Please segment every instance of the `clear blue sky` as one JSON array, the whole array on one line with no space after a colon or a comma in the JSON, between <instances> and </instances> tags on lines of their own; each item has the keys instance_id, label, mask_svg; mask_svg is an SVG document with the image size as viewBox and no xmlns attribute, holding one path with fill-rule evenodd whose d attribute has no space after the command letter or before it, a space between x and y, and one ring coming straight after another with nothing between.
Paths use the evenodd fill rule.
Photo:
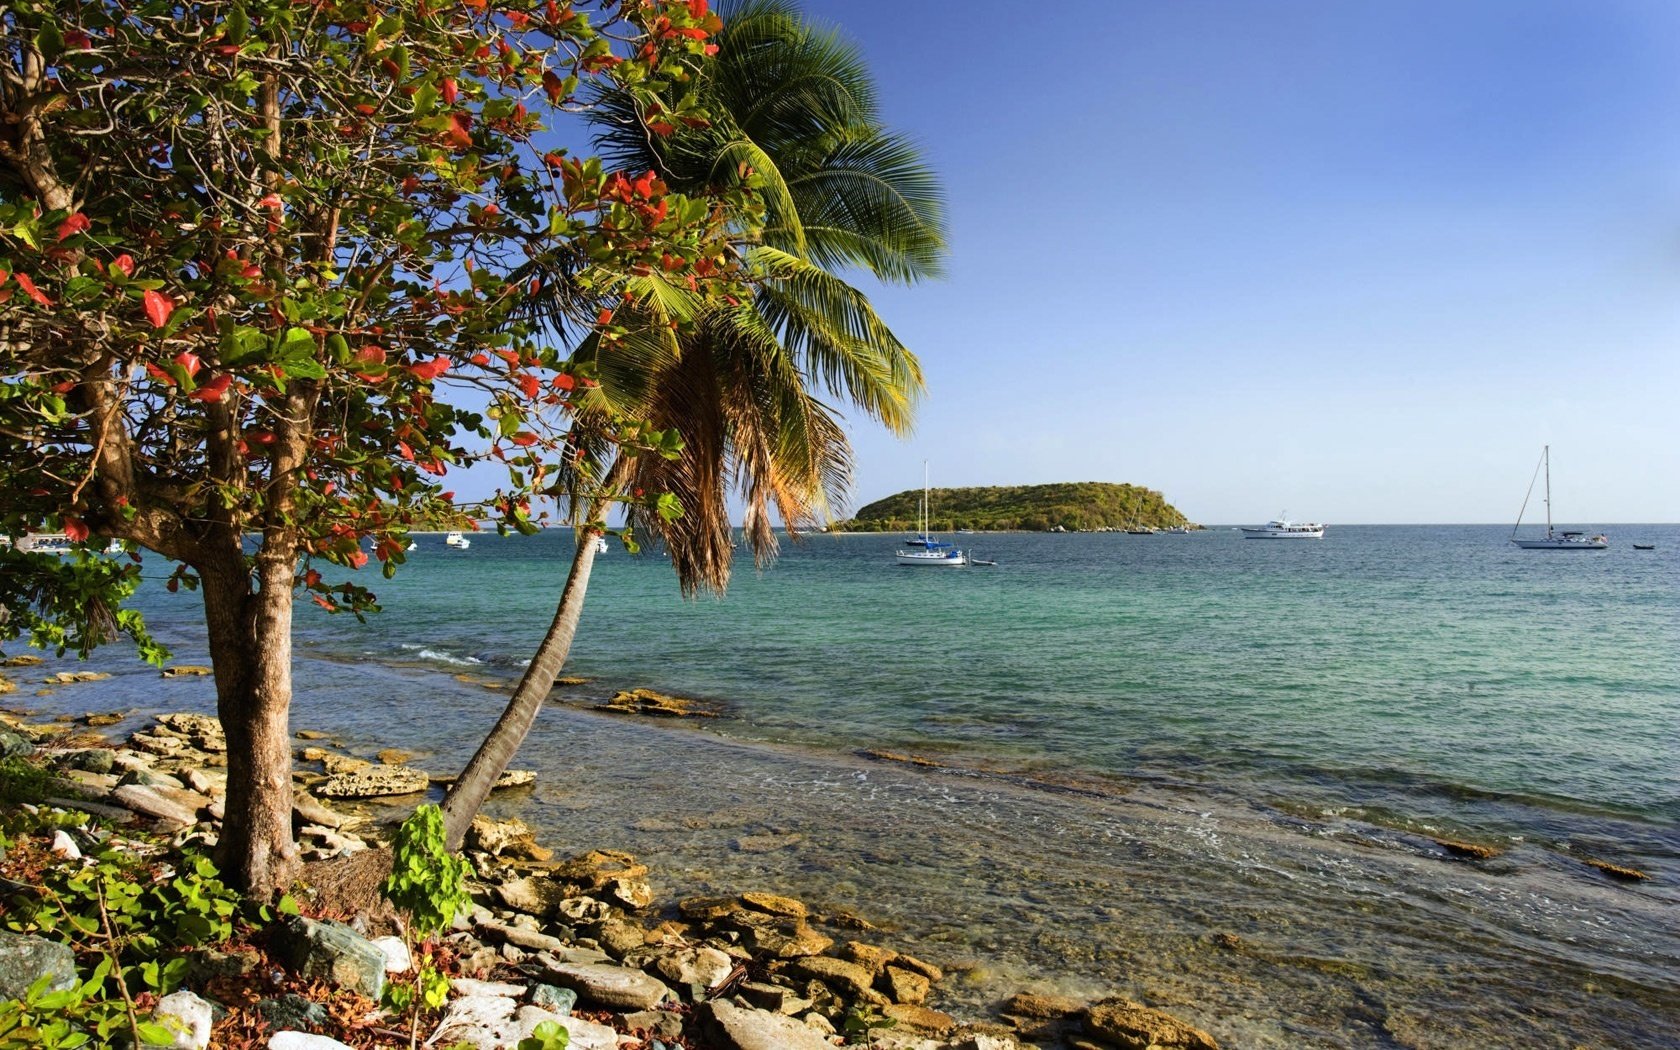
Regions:
<instances>
[{"instance_id":1,"label":"clear blue sky","mask_svg":"<svg viewBox=\"0 0 1680 1050\"><path fill-rule=\"evenodd\" d=\"M1554 494L1561 518L1586 523L1680 519L1680 2L1640 2L1313 2L806 0L806 10L857 41L877 76L887 122L919 141L948 186L952 252L946 281L874 295L883 314L924 362L931 392L908 444L859 423L857 504L919 484L924 457L940 486L1108 479L1156 487L1196 521L1258 521L1278 512L1338 523L1508 521L1514 516L1543 442L1553 445Z\"/></svg>"}]
</instances>

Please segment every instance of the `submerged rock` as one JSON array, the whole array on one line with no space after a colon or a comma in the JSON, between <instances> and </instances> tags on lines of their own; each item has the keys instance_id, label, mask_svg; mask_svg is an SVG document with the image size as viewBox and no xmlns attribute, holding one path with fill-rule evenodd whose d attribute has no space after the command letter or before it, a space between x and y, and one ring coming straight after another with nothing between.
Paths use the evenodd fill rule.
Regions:
<instances>
[{"instance_id":1,"label":"submerged rock","mask_svg":"<svg viewBox=\"0 0 1680 1050\"><path fill-rule=\"evenodd\" d=\"M1100 1039L1124 1050L1218 1050L1218 1045L1210 1035L1162 1011L1148 1007L1124 997L1112 997L1093 1004L1087 1009L1086 1020L1089 1031Z\"/></svg>"},{"instance_id":2,"label":"submerged rock","mask_svg":"<svg viewBox=\"0 0 1680 1050\"><path fill-rule=\"evenodd\" d=\"M619 692L607 701L596 705L596 710L661 717L689 717L714 718L720 714L718 706L691 699L665 694L649 689L638 688Z\"/></svg>"},{"instance_id":3,"label":"submerged rock","mask_svg":"<svg viewBox=\"0 0 1680 1050\"><path fill-rule=\"evenodd\" d=\"M200 677L213 675L213 669L209 666L184 664L176 665L164 669L161 673L161 677L165 678L188 677Z\"/></svg>"},{"instance_id":4,"label":"submerged rock","mask_svg":"<svg viewBox=\"0 0 1680 1050\"><path fill-rule=\"evenodd\" d=\"M1491 859L1500 855L1501 851L1497 848L1480 844L1457 840L1443 839L1433 839L1432 841L1453 856L1470 859L1481 860Z\"/></svg>"},{"instance_id":5,"label":"submerged rock","mask_svg":"<svg viewBox=\"0 0 1680 1050\"><path fill-rule=\"evenodd\" d=\"M1590 858L1586 858L1583 862L1611 877L1626 881L1645 881L1650 879L1649 874L1639 869L1621 866L1604 861Z\"/></svg>"}]
</instances>

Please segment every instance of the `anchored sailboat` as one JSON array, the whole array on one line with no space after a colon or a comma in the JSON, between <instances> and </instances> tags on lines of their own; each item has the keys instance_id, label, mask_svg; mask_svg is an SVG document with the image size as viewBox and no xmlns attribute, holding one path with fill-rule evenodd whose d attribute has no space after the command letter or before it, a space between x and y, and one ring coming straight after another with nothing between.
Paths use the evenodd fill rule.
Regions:
<instances>
[{"instance_id":1,"label":"anchored sailboat","mask_svg":"<svg viewBox=\"0 0 1680 1050\"><path fill-rule=\"evenodd\" d=\"M928 506L929 494L928 463L924 460L924 491L920 509L920 521L916 539L906 541L922 549L897 550L896 563L902 566L928 566L961 567L967 565L967 559L963 551L957 549L951 544L939 540L928 531Z\"/></svg>"},{"instance_id":2,"label":"anchored sailboat","mask_svg":"<svg viewBox=\"0 0 1680 1050\"><path fill-rule=\"evenodd\" d=\"M1545 473L1545 502L1547 522L1546 536L1538 538L1520 538L1516 536L1536 479L1531 479L1531 484L1509 541L1522 549L1537 550L1600 550L1608 548L1608 537L1602 534L1590 536L1580 531L1554 532L1550 492L1549 455L1549 445L1543 447L1542 458L1535 474Z\"/></svg>"}]
</instances>

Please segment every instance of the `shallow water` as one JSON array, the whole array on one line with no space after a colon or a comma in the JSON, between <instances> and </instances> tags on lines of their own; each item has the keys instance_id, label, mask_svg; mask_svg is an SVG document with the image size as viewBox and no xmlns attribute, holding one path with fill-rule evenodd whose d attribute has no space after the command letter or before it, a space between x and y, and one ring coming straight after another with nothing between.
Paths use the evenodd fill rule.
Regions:
<instances>
[{"instance_id":1,"label":"shallow water","mask_svg":"<svg viewBox=\"0 0 1680 1050\"><path fill-rule=\"evenodd\" d=\"M661 558L601 557L572 670L597 680L556 696L581 703L619 686L645 685L723 700L726 717L695 727L625 721L557 705L544 714L518 762L543 772L535 791L494 803L542 824L558 846L620 845L652 861L671 893L769 886L868 916L931 959L973 965L946 985L947 999L980 1005L1029 982L1089 995L1123 990L1192 1018L1233 1046L1673 1046L1680 1012L1680 762L1680 607L1675 588L1680 528L1621 526L1604 554L1511 551L1497 527L1334 528L1322 543L1243 542L1237 535L967 536L998 568L933 574L891 566L892 537L815 537L762 576L743 571L726 600L682 604ZM300 613L297 724L335 732L364 752L391 745L421 751L429 768L458 766L499 709L501 696L452 675L512 679L546 623L563 574L567 537L480 538L464 553L425 537L402 576L379 589L388 611L363 628L346 619ZM210 706L208 682L158 679L107 655L120 682L64 689L34 702L64 710ZM156 593L144 599L186 659L195 657L192 604ZM1430 835L1480 838L1507 850L1481 866L1446 860ZM1614 885L1579 862L1590 855L1651 870L1650 884ZM947 768L925 769L861 757L864 747L931 755ZM740 850L741 838L776 833L803 837L769 853Z\"/></svg>"}]
</instances>

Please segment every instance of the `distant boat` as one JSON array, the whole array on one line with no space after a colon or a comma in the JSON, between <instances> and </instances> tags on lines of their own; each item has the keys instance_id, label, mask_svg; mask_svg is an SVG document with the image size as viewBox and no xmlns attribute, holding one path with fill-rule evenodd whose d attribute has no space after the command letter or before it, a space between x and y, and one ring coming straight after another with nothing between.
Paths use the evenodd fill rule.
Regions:
<instances>
[{"instance_id":1,"label":"distant boat","mask_svg":"<svg viewBox=\"0 0 1680 1050\"><path fill-rule=\"evenodd\" d=\"M446 535L445 542L447 546L464 550L470 547L471 541L464 536L462 532L458 531L452 531Z\"/></svg>"},{"instance_id":2,"label":"distant boat","mask_svg":"<svg viewBox=\"0 0 1680 1050\"><path fill-rule=\"evenodd\" d=\"M1642 544L1636 543L1632 545L1634 550L1642 550L1646 551L1655 550L1655 544Z\"/></svg>"},{"instance_id":3,"label":"distant boat","mask_svg":"<svg viewBox=\"0 0 1680 1050\"><path fill-rule=\"evenodd\" d=\"M595 539L595 552L598 554L604 554L609 552L609 544L605 537L597 536Z\"/></svg>"},{"instance_id":4,"label":"distant boat","mask_svg":"<svg viewBox=\"0 0 1680 1050\"><path fill-rule=\"evenodd\" d=\"M24 537L17 543L17 549L21 552L58 555L62 556L72 554L73 550L68 535L61 534L31 534Z\"/></svg>"},{"instance_id":5,"label":"distant boat","mask_svg":"<svg viewBox=\"0 0 1680 1050\"><path fill-rule=\"evenodd\" d=\"M1322 538L1327 527L1321 523L1298 523L1289 521L1285 513L1260 527L1244 527L1240 529L1246 539L1313 539Z\"/></svg>"},{"instance_id":6,"label":"distant boat","mask_svg":"<svg viewBox=\"0 0 1680 1050\"><path fill-rule=\"evenodd\" d=\"M1555 532L1552 523L1549 464L1549 444L1543 447L1542 459L1536 470L1537 475L1543 471L1545 478L1545 499L1547 526L1545 537L1518 538L1516 534L1533 488L1533 478L1509 541L1522 549L1535 550L1606 550L1609 545L1607 536L1603 534L1589 536L1583 531L1567 531Z\"/></svg>"},{"instance_id":7,"label":"distant boat","mask_svg":"<svg viewBox=\"0 0 1680 1050\"><path fill-rule=\"evenodd\" d=\"M924 492L920 510L920 518L917 536L908 542L913 549L896 551L895 561L899 566L915 567L962 567L968 564L964 552L945 542L939 540L928 531L928 504L929 498L928 465L924 460Z\"/></svg>"}]
</instances>

